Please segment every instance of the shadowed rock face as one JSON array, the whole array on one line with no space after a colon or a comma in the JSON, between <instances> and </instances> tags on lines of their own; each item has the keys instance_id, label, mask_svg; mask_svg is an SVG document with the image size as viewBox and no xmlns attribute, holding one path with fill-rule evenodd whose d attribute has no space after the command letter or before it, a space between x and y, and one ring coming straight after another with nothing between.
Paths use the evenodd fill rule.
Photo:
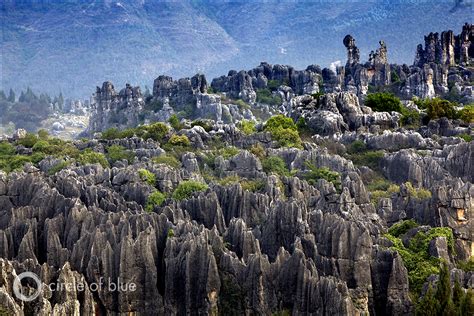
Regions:
<instances>
[{"instance_id":1,"label":"shadowed rock face","mask_svg":"<svg viewBox=\"0 0 474 316\"><path fill-rule=\"evenodd\" d=\"M163 154L158 143L134 138L102 142L76 142L79 148L89 147L98 152L110 144L120 144L138 155L133 164L118 162L110 169L95 165L72 165L51 176L47 172L54 160L40 164L40 170L28 164L23 171L0 175L0 302L4 309L19 315L31 310L40 315L58 314L89 315L96 313L118 314L123 313L184 315L189 314L270 314L283 310L298 314L333 315L351 315L364 312L387 316L413 313L407 270L399 254L390 249L391 243L383 237L389 224L409 218L427 225L452 227L455 237L456 255L447 248L445 238L433 239L428 246L430 254L453 263L470 255L473 240L472 211L474 189L470 169L473 144L464 142L439 149L440 144L406 132L365 135L367 144L374 148L390 148L404 136L407 147L422 148L432 153L422 157L413 149L403 149L385 154L381 162L382 173L390 180L401 184L399 192L374 204L370 202L368 190L362 180L363 172L349 161L314 144L307 143L304 150L289 148L272 148L272 142L265 142L264 132L246 136L230 125L223 141L243 149L233 157L216 159L214 174L222 178L232 175L262 183L258 189L249 189L240 181L225 185L208 179L209 189L179 201L170 198L150 213L143 211L147 198L155 188L139 179L138 169L145 168L155 175L157 189L163 192L173 192L177 185L187 179L202 179L200 173L207 168L200 153L185 153L181 158L183 169L150 162L150 157ZM75 288L53 292L47 289L32 303L20 302L13 293L13 278L24 271L33 271L46 284L60 285L83 283L89 287L84 292ZM343 113L342 120L348 126L357 126L358 117L364 115L358 106L351 112L350 102L358 99L353 94L327 95L324 106ZM261 160L247 150L257 141L263 145L267 154L280 157L294 173L290 176L279 176L263 171ZM311 185L303 178L307 171L305 160L340 173L341 187L337 189L331 182L321 179ZM186 130L195 147L209 148L217 128L209 133L197 128ZM107 286L93 290L90 285L112 280L136 285L133 291L114 291ZM405 184L408 180L416 187L431 188L432 198L422 200L413 198ZM470 275L463 276L463 286L467 286Z\"/></svg>"}]
</instances>

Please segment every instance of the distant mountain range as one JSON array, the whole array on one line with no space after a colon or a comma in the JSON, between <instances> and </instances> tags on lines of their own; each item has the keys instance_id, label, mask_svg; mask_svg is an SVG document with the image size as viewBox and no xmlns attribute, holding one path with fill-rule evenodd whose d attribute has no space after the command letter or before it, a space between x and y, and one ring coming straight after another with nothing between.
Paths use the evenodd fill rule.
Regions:
<instances>
[{"instance_id":1,"label":"distant mountain range","mask_svg":"<svg viewBox=\"0 0 474 316\"><path fill-rule=\"evenodd\" d=\"M346 52L341 40L348 32L354 36L364 61L370 51L378 48L378 40L383 39L388 46L390 62L412 63L417 43L423 42L423 35L433 31L452 29L458 33L464 22L472 22L473 7L465 1L344 1L239 2L197 1L184 2L133 0L107 1L20 1L2 0L0 15L2 29L0 47L0 89L7 90L11 87L17 90L30 86L35 90L57 94L60 90L67 96L86 97L94 91L95 86L109 79L119 88L126 83L152 87L153 79L162 73L177 77L190 76L201 71L210 78L227 73L229 69L248 69L263 61L271 63L290 64L299 69L311 64L326 66L338 60L345 62Z\"/></svg>"}]
</instances>

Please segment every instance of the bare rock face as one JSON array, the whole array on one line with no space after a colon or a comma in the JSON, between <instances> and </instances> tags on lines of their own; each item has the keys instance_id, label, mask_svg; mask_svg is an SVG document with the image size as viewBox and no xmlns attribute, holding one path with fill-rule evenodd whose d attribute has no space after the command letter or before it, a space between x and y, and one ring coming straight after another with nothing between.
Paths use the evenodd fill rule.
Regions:
<instances>
[{"instance_id":1,"label":"bare rock face","mask_svg":"<svg viewBox=\"0 0 474 316\"><path fill-rule=\"evenodd\" d=\"M116 92L112 83L108 82L104 82L102 88L97 87L96 92L93 96L93 101L91 105L92 113L90 120L88 129L89 133L105 130L112 127L123 128L139 125L139 114L143 109L144 101L139 87L133 87L128 84L118 93Z\"/></svg>"}]
</instances>

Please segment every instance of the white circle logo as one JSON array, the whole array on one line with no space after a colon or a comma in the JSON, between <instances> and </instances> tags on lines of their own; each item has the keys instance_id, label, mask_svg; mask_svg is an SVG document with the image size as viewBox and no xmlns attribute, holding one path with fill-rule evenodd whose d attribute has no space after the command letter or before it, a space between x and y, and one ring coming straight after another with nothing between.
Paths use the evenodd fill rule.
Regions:
<instances>
[{"instance_id":1,"label":"white circle logo","mask_svg":"<svg viewBox=\"0 0 474 316\"><path fill-rule=\"evenodd\" d=\"M13 291L16 297L22 301L27 302L29 302L34 300L41 294L42 290L42 283L39 278L35 273L31 272L23 272L16 277L13 284ZM33 280L36 284L36 288L34 292L32 294L26 295L22 293L22 289L21 280L25 279L26 278L34 279Z\"/></svg>"}]
</instances>

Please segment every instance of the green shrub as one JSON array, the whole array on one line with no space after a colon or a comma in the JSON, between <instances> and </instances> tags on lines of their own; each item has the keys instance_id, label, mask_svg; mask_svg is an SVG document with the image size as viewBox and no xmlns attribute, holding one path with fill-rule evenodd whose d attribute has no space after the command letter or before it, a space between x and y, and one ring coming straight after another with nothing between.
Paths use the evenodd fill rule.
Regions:
<instances>
[{"instance_id":1,"label":"green shrub","mask_svg":"<svg viewBox=\"0 0 474 316\"><path fill-rule=\"evenodd\" d=\"M241 181L240 182L242 189L248 191L253 192L257 192L262 190L265 186L265 182L262 180L257 179L253 180L249 180L245 179Z\"/></svg>"},{"instance_id":2,"label":"green shrub","mask_svg":"<svg viewBox=\"0 0 474 316\"><path fill-rule=\"evenodd\" d=\"M17 140L17 144L22 145L25 147L30 148L32 148L36 143L39 139L38 138L35 134L29 133L27 133L25 137L21 139Z\"/></svg>"},{"instance_id":3,"label":"green shrub","mask_svg":"<svg viewBox=\"0 0 474 316\"><path fill-rule=\"evenodd\" d=\"M168 121L172 127L176 130L181 130L183 127L183 125L181 124L179 119L177 115L176 114L172 114Z\"/></svg>"},{"instance_id":4,"label":"green shrub","mask_svg":"<svg viewBox=\"0 0 474 316\"><path fill-rule=\"evenodd\" d=\"M267 88L272 91L274 91L278 89L280 85L280 82L277 80L268 80L267 84Z\"/></svg>"},{"instance_id":5,"label":"green shrub","mask_svg":"<svg viewBox=\"0 0 474 316\"><path fill-rule=\"evenodd\" d=\"M155 174L146 169L142 169L144 168L138 170L138 173L141 180L146 182L147 183L152 186L155 186L156 182L156 178Z\"/></svg>"},{"instance_id":6,"label":"green shrub","mask_svg":"<svg viewBox=\"0 0 474 316\"><path fill-rule=\"evenodd\" d=\"M390 93L384 92L374 93L368 94L364 104L372 109L372 110L382 112L393 112L391 111L402 112L402 105L399 98Z\"/></svg>"},{"instance_id":7,"label":"green shrub","mask_svg":"<svg viewBox=\"0 0 474 316\"><path fill-rule=\"evenodd\" d=\"M232 185L239 182L241 179L239 176L235 175L231 175L217 181L217 183L223 186L227 186Z\"/></svg>"},{"instance_id":8,"label":"green shrub","mask_svg":"<svg viewBox=\"0 0 474 316\"><path fill-rule=\"evenodd\" d=\"M450 119L454 119L458 117L457 112L455 108L456 104L449 101L438 98L434 98L432 99L418 100L415 102L421 109L426 109L428 117L430 120L434 119L438 119L442 117L446 117Z\"/></svg>"},{"instance_id":9,"label":"green shrub","mask_svg":"<svg viewBox=\"0 0 474 316\"><path fill-rule=\"evenodd\" d=\"M301 149L303 148L302 143L302 141L299 135L298 131L297 131L290 129L285 129L282 128L275 130L272 134L273 139L275 139L281 147L292 147Z\"/></svg>"},{"instance_id":10,"label":"green shrub","mask_svg":"<svg viewBox=\"0 0 474 316\"><path fill-rule=\"evenodd\" d=\"M43 140L47 140L49 138L49 134L47 130L43 129L39 129L37 133L39 138Z\"/></svg>"},{"instance_id":11,"label":"green shrub","mask_svg":"<svg viewBox=\"0 0 474 316\"><path fill-rule=\"evenodd\" d=\"M410 110L406 107L402 107L401 114L402 112L402 116L400 119L401 124L404 126L412 126L417 127L420 123L420 114L415 110Z\"/></svg>"},{"instance_id":12,"label":"green shrub","mask_svg":"<svg viewBox=\"0 0 474 316\"><path fill-rule=\"evenodd\" d=\"M239 153L240 151L241 150L233 146L228 146L230 147L224 147L217 151L218 156L222 156L224 159L228 159L233 157Z\"/></svg>"},{"instance_id":13,"label":"green shrub","mask_svg":"<svg viewBox=\"0 0 474 316\"><path fill-rule=\"evenodd\" d=\"M106 168L110 166L104 154L98 152L94 152L90 149L86 149L85 151L81 153L77 159L78 162L83 165L99 163L102 167Z\"/></svg>"},{"instance_id":14,"label":"green shrub","mask_svg":"<svg viewBox=\"0 0 474 316\"><path fill-rule=\"evenodd\" d=\"M248 104L244 101L241 99L237 99L237 100L233 102L238 106L239 110L242 111L247 110L251 108L249 104Z\"/></svg>"},{"instance_id":15,"label":"green shrub","mask_svg":"<svg viewBox=\"0 0 474 316\"><path fill-rule=\"evenodd\" d=\"M466 123L474 123L474 104L470 104L465 106L458 112L459 118L465 122Z\"/></svg>"},{"instance_id":16,"label":"green shrub","mask_svg":"<svg viewBox=\"0 0 474 316\"><path fill-rule=\"evenodd\" d=\"M164 154L157 157L153 158L153 162L157 164L165 164L173 168L180 168L181 166L181 162L177 160L174 156L169 156Z\"/></svg>"},{"instance_id":17,"label":"green shrub","mask_svg":"<svg viewBox=\"0 0 474 316\"><path fill-rule=\"evenodd\" d=\"M389 228L388 233L393 236L395 237L399 237L407 232L411 229L420 226L412 219L408 219L410 220L405 220L394 224Z\"/></svg>"},{"instance_id":18,"label":"green shrub","mask_svg":"<svg viewBox=\"0 0 474 316\"><path fill-rule=\"evenodd\" d=\"M199 126L203 127L206 132L210 132L213 128L212 124L203 120L196 120L191 123L192 128L193 127L195 126Z\"/></svg>"},{"instance_id":19,"label":"green shrub","mask_svg":"<svg viewBox=\"0 0 474 316\"><path fill-rule=\"evenodd\" d=\"M390 184L388 188L385 190L375 190L370 192L370 198L372 203L376 205L381 198L390 198L394 193L398 193L400 190L399 186L394 184Z\"/></svg>"},{"instance_id":20,"label":"green shrub","mask_svg":"<svg viewBox=\"0 0 474 316\"><path fill-rule=\"evenodd\" d=\"M351 143L348 147L348 152L352 154L355 153L361 153L367 151L367 146L364 141L360 140L355 140L355 141Z\"/></svg>"},{"instance_id":21,"label":"green shrub","mask_svg":"<svg viewBox=\"0 0 474 316\"><path fill-rule=\"evenodd\" d=\"M103 139L110 140L117 139L121 138L120 131L116 128L110 128L102 132L102 134L101 138Z\"/></svg>"},{"instance_id":22,"label":"green shrub","mask_svg":"<svg viewBox=\"0 0 474 316\"><path fill-rule=\"evenodd\" d=\"M148 110L153 112L157 112L163 109L164 104L163 103L161 100L153 100L147 103L145 108Z\"/></svg>"},{"instance_id":23,"label":"green shrub","mask_svg":"<svg viewBox=\"0 0 474 316\"><path fill-rule=\"evenodd\" d=\"M266 158L265 158L262 163L263 169L266 173L275 173L281 176L289 176L290 174L289 170L288 169L285 164L284 160L282 158L275 156L271 156Z\"/></svg>"},{"instance_id":24,"label":"green shrub","mask_svg":"<svg viewBox=\"0 0 474 316\"><path fill-rule=\"evenodd\" d=\"M384 191L388 190L388 189L392 183L388 180L386 178L380 177L373 177L370 181L366 186L366 187L368 190L369 191L373 191L380 190Z\"/></svg>"},{"instance_id":25,"label":"green shrub","mask_svg":"<svg viewBox=\"0 0 474 316\"><path fill-rule=\"evenodd\" d=\"M53 175L69 166L71 162L69 161L63 161L59 163L52 167L48 170L48 175Z\"/></svg>"},{"instance_id":26,"label":"green shrub","mask_svg":"<svg viewBox=\"0 0 474 316\"><path fill-rule=\"evenodd\" d=\"M465 133L461 134L456 135L456 137L458 137L462 139L467 142L471 142L474 139L473 136Z\"/></svg>"},{"instance_id":27,"label":"green shrub","mask_svg":"<svg viewBox=\"0 0 474 316\"><path fill-rule=\"evenodd\" d=\"M240 128L244 134L249 135L250 135L256 132L256 130L255 123L251 121L247 120L242 120L239 125Z\"/></svg>"},{"instance_id":28,"label":"green shrub","mask_svg":"<svg viewBox=\"0 0 474 316\"><path fill-rule=\"evenodd\" d=\"M281 104L282 100L280 96L278 95L273 95L271 91L268 89L258 89L256 92L257 97L256 100L257 102L270 105L276 106Z\"/></svg>"},{"instance_id":29,"label":"green shrub","mask_svg":"<svg viewBox=\"0 0 474 316\"><path fill-rule=\"evenodd\" d=\"M372 169L373 170L379 171L380 169L380 162L384 156L384 152L382 151L367 151L365 152L364 152L353 154L348 155L348 158L357 166L366 166Z\"/></svg>"},{"instance_id":30,"label":"green shrub","mask_svg":"<svg viewBox=\"0 0 474 316\"><path fill-rule=\"evenodd\" d=\"M414 198L421 200L427 199L431 198L432 194L429 190L422 188L414 188L412 184L410 182L406 182L405 185L407 188L409 195Z\"/></svg>"},{"instance_id":31,"label":"green shrub","mask_svg":"<svg viewBox=\"0 0 474 316\"><path fill-rule=\"evenodd\" d=\"M178 135L174 134L176 135L172 135L169 140L168 143L173 146L179 146L186 147L190 145L190 141L188 137L185 135Z\"/></svg>"},{"instance_id":32,"label":"green shrub","mask_svg":"<svg viewBox=\"0 0 474 316\"><path fill-rule=\"evenodd\" d=\"M293 120L283 115L277 115L272 117L267 121L265 125L264 130L268 131L272 134L272 138L279 143L280 146L285 147L289 147L302 148L302 142L298 132L297 127Z\"/></svg>"},{"instance_id":33,"label":"green shrub","mask_svg":"<svg viewBox=\"0 0 474 316\"><path fill-rule=\"evenodd\" d=\"M194 192L197 192L207 190L208 186L207 184L195 181L189 180L190 181L186 181L179 183L177 187L173 193L172 197L177 200L180 201L191 197Z\"/></svg>"},{"instance_id":34,"label":"green shrub","mask_svg":"<svg viewBox=\"0 0 474 316\"><path fill-rule=\"evenodd\" d=\"M459 262L458 264L458 268L466 272L474 272L474 256L471 256L469 260Z\"/></svg>"},{"instance_id":35,"label":"green shrub","mask_svg":"<svg viewBox=\"0 0 474 316\"><path fill-rule=\"evenodd\" d=\"M112 145L107 148L107 155L109 159L113 162L120 161L126 159L130 164L133 160L134 156L133 152L126 150L123 146L117 145Z\"/></svg>"},{"instance_id":36,"label":"green shrub","mask_svg":"<svg viewBox=\"0 0 474 316\"><path fill-rule=\"evenodd\" d=\"M11 172L20 169L27 163L31 162L31 161L30 157L23 155L17 155L9 157L4 168L1 169L3 169L7 172Z\"/></svg>"},{"instance_id":37,"label":"green shrub","mask_svg":"<svg viewBox=\"0 0 474 316\"><path fill-rule=\"evenodd\" d=\"M250 148L250 152L253 154L261 160L265 158L266 154L265 148L259 143L256 144L255 144Z\"/></svg>"},{"instance_id":38,"label":"green shrub","mask_svg":"<svg viewBox=\"0 0 474 316\"><path fill-rule=\"evenodd\" d=\"M207 90L207 94L213 94L217 92L212 88L212 87L208 87Z\"/></svg>"},{"instance_id":39,"label":"green shrub","mask_svg":"<svg viewBox=\"0 0 474 316\"><path fill-rule=\"evenodd\" d=\"M40 140L36 142L32 148L33 150L33 152L37 152L50 153L50 148L51 148L49 143L45 140Z\"/></svg>"},{"instance_id":40,"label":"green shrub","mask_svg":"<svg viewBox=\"0 0 474 316\"><path fill-rule=\"evenodd\" d=\"M171 228L169 228L167 233L167 237L170 238L174 237L174 230Z\"/></svg>"},{"instance_id":41,"label":"green shrub","mask_svg":"<svg viewBox=\"0 0 474 316\"><path fill-rule=\"evenodd\" d=\"M316 184L319 179L324 179L327 181L332 183L337 190L340 190L341 186L340 173L332 171L326 167L319 168L307 161L306 160L305 165L309 170L304 176L307 181L312 185Z\"/></svg>"},{"instance_id":42,"label":"green shrub","mask_svg":"<svg viewBox=\"0 0 474 316\"><path fill-rule=\"evenodd\" d=\"M146 202L145 209L147 212L151 212L154 210L155 206L161 206L164 202L166 200L166 196L162 193L159 191L153 191L148 197Z\"/></svg>"},{"instance_id":43,"label":"green shrub","mask_svg":"<svg viewBox=\"0 0 474 316\"><path fill-rule=\"evenodd\" d=\"M280 128L287 129L297 130L297 126L291 118L285 116L285 115L280 114L278 115L272 116L266 123L263 129L271 132Z\"/></svg>"},{"instance_id":44,"label":"green shrub","mask_svg":"<svg viewBox=\"0 0 474 316\"><path fill-rule=\"evenodd\" d=\"M156 141L160 141L166 136L169 131L169 130L168 126L164 123L160 122L157 122L150 125L146 126L145 127L146 132L144 136L146 136L143 138L150 138Z\"/></svg>"},{"instance_id":45,"label":"green shrub","mask_svg":"<svg viewBox=\"0 0 474 316\"><path fill-rule=\"evenodd\" d=\"M3 141L1 142L0 143L0 157L5 156L14 155L16 151L14 146L8 142L7 141Z\"/></svg>"}]
</instances>

